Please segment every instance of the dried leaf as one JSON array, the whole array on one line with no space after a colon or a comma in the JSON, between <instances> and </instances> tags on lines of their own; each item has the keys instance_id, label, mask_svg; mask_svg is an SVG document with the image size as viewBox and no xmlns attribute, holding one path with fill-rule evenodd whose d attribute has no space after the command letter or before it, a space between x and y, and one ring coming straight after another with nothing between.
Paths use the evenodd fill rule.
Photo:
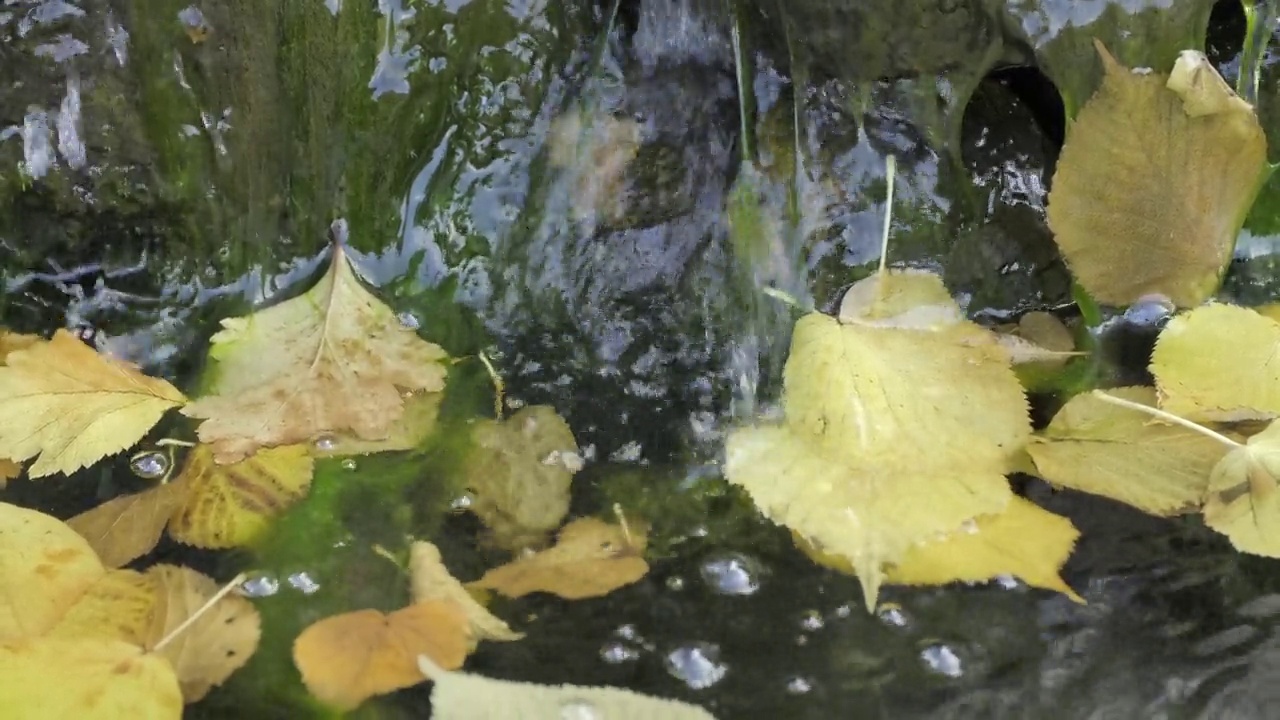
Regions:
<instances>
[{"instance_id":1,"label":"dried leaf","mask_svg":"<svg viewBox=\"0 0 1280 720\"><path fill-rule=\"evenodd\" d=\"M40 635L55 625L80 598L106 571L87 542L63 523L48 515L6 503L0 503L0 588L0 642Z\"/></svg>"},{"instance_id":2,"label":"dried leaf","mask_svg":"<svg viewBox=\"0 0 1280 720\"><path fill-rule=\"evenodd\" d=\"M208 445L199 445L190 452L181 473L171 484L177 486L178 503L169 522L169 533L175 540L198 547L221 549L251 544L266 528L270 520L304 497L308 493L314 470L314 462L306 446L296 445L264 449L245 459L231 464L219 465L214 462L214 453Z\"/></svg>"},{"instance_id":3,"label":"dried leaf","mask_svg":"<svg viewBox=\"0 0 1280 720\"><path fill-rule=\"evenodd\" d=\"M0 491L6 487L8 481L17 477L22 473L22 466L18 463L8 459L0 458Z\"/></svg>"},{"instance_id":4,"label":"dried leaf","mask_svg":"<svg viewBox=\"0 0 1280 720\"><path fill-rule=\"evenodd\" d=\"M43 638L0 645L0 707L6 720L51 720L61 718L84 720L179 720L182 715L182 698L173 671L163 659L143 652L136 646L118 640Z\"/></svg>"},{"instance_id":5,"label":"dried leaf","mask_svg":"<svg viewBox=\"0 0 1280 720\"><path fill-rule=\"evenodd\" d=\"M431 601L415 604L390 614L367 609L322 619L303 630L294 643L293 659L309 691L323 702L342 710L353 709L370 697L418 684L425 679L418 668L417 657L426 654L438 665L451 669L461 667L468 650L467 618L459 606L449 601Z\"/></svg>"},{"instance_id":6,"label":"dried leaf","mask_svg":"<svg viewBox=\"0 0 1280 720\"><path fill-rule=\"evenodd\" d=\"M528 406L503 421L480 420L471 431L474 448L465 463L464 475L473 499L470 508L489 529L493 544L516 552L529 545L542 545L546 534L558 527L568 513L571 481L581 464L576 441L567 423L549 406Z\"/></svg>"},{"instance_id":7,"label":"dried leaf","mask_svg":"<svg viewBox=\"0 0 1280 720\"><path fill-rule=\"evenodd\" d=\"M37 343L9 354L0 370L0 457L20 462L38 456L27 472L32 479L60 472L68 474L133 445L146 434L166 410L186 403L186 398L165 380L148 377L129 365L97 353L66 330L59 330L49 343Z\"/></svg>"},{"instance_id":8,"label":"dried leaf","mask_svg":"<svg viewBox=\"0 0 1280 720\"><path fill-rule=\"evenodd\" d=\"M404 399L404 414L393 426L387 438L382 440L365 440L347 435L319 439L310 450L312 456L321 458L365 455L373 453L412 450L417 448L435 431L443 394L435 392L424 392L414 394Z\"/></svg>"},{"instance_id":9,"label":"dried leaf","mask_svg":"<svg viewBox=\"0 0 1280 720\"><path fill-rule=\"evenodd\" d=\"M1156 515L1175 515L1198 507L1204 500L1211 471L1229 450L1221 443L1182 426L1166 423L1140 411L1118 406L1089 393L1073 397L1027 447L1040 477L1055 485L1111 498ZM1154 407L1156 390L1145 387L1108 389L1110 395Z\"/></svg>"},{"instance_id":10,"label":"dried leaf","mask_svg":"<svg viewBox=\"0 0 1280 720\"><path fill-rule=\"evenodd\" d=\"M1224 304L1210 304L1173 317L1160 333L1152 357L1150 368L1159 389L1161 409L1194 421L1228 421L1280 417L1280 363L1275 362L1276 349L1280 346L1280 323L1250 309Z\"/></svg>"},{"instance_id":11,"label":"dried leaf","mask_svg":"<svg viewBox=\"0 0 1280 720\"><path fill-rule=\"evenodd\" d=\"M404 413L403 391L440 391L445 384L444 351L401 324L393 311L362 286L340 245L335 245L329 272L308 292L250 316L223 320L223 329L212 338L211 356L217 363L212 396L203 397L183 409L186 415L205 419L197 431L202 442L213 445L215 460L222 464L237 462L262 447L310 443L323 436L351 436L363 440L385 440Z\"/></svg>"},{"instance_id":12,"label":"dried leaf","mask_svg":"<svg viewBox=\"0 0 1280 720\"><path fill-rule=\"evenodd\" d=\"M555 546L520 558L508 564L492 569L467 587L494 590L514 599L535 592L548 592L567 599L579 599L606 595L614 590L637 581L647 574L648 566L642 556L647 537L641 528L625 528L593 518L581 518L570 523L561 530Z\"/></svg>"},{"instance_id":13,"label":"dried leaf","mask_svg":"<svg viewBox=\"0 0 1280 720\"><path fill-rule=\"evenodd\" d=\"M155 654L168 660L178 678L186 703L196 702L247 662L256 649L260 635L260 619L257 611L247 599L232 594L220 599ZM218 592L219 588L210 578L187 568L168 565L156 565L147 570L146 575L153 580L157 589L156 605L146 637L146 647L150 649L194 615Z\"/></svg>"},{"instance_id":14,"label":"dried leaf","mask_svg":"<svg viewBox=\"0 0 1280 720\"><path fill-rule=\"evenodd\" d=\"M567 718L607 718L611 720L715 720L714 716L699 707L675 701L644 695L620 688L565 685L549 686L520 682L500 681L460 672L448 672L426 657L420 660L421 674L434 680L431 700L433 720L479 720L483 718L519 718L523 720L563 720Z\"/></svg>"},{"instance_id":15,"label":"dried leaf","mask_svg":"<svg viewBox=\"0 0 1280 720\"><path fill-rule=\"evenodd\" d=\"M67 525L87 540L106 567L118 568L148 553L157 545L170 517L183 500L187 487L168 482L138 493L119 497L67 520Z\"/></svg>"},{"instance_id":16,"label":"dried leaf","mask_svg":"<svg viewBox=\"0 0 1280 720\"><path fill-rule=\"evenodd\" d=\"M415 604L435 600L450 601L462 608L466 614L473 647L476 641L483 640L512 641L522 638L523 634L514 631L503 621L492 614L472 597L462 584L449 573L436 546L426 541L412 542L409 568L412 584L412 594Z\"/></svg>"},{"instance_id":17,"label":"dried leaf","mask_svg":"<svg viewBox=\"0 0 1280 720\"><path fill-rule=\"evenodd\" d=\"M120 640L139 647L144 645L155 612L158 587L153 577L130 570L112 570L95 582L45 636L78 639Z\"/></svg>"},{"instance_id":18,"label":"dried leaf","mask_svg":"<svg viewBox=\"0 0 1280 720\"><path fill-rule=\"evenodd\" d=\"M1266 139L1253 111L1247 104L1205 102L1184 80L1190 71L1200 78L1217 74L1198 53L1182 55L1172 77L1154 73L1138 74L1123 67L1098 43L1105 72L1104 82L1071 124L1053 180L1047 219L1074 277L1100 302L1125 306L1148 294L1164 294L1180 307L1197 306L1214 292L1231 254L1240 228L1258 190L1266 163Z\"/></svg>"}]
</instances>

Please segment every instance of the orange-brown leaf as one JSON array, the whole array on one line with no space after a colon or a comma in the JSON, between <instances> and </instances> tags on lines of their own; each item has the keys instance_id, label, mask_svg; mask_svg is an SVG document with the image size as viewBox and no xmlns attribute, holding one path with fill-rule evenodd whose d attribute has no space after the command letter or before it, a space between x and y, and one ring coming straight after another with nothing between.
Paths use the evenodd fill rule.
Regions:
<instances>
[{"instance_id":1,"label":"orange-brown leaf","mask_svg":"<svg viewBox=\"0 0 1280 720\"><path fill-rule=\"evenodd\" d=\"M491 570L469 587L495 590L510 597L518 597L535 592L548 592L567 599L578 599L602 596L616 589L635 582L646 575L649 568L642 555L646 539L643 528L625 528L593 518L583 518L566 525L561 531L555 546Z\"/></svg>"}]
</instances>

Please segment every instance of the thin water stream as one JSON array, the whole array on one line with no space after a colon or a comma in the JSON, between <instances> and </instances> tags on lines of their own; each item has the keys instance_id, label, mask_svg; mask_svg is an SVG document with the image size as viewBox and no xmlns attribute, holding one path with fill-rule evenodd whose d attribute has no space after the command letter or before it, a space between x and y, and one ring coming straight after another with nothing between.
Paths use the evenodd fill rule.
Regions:
<instances>
[{"instance_id":1,"label":"thin water stream","mask_svg":"<svg viewBox=\"0 0 1280 720\"><path fill-rule=\"evenodd\" d=\"M569 602L538 595L494 607L529 636L519 643L483 643L466 668L495 678L616 685L701 704L721 718L1268 718L1280 715L1280 575L1274 562L1242 555L1192 520L1157 520L1108 502L1017 479L1022 493L1074 521L1084 535L1064 575L1088 605L1012 583L932 589L886 588L878 613L866 614L856 579L817 567L718 475L725 430L775 403L794 310L762 290L769 287L822 309L877 262L887 153L900 159L890 261L938 270L973 317L994 324L1040 308L1070 315L1070 283L1044 221L1044 201L1066 122L1097 83L1090 38L1100 36L1126 64L1166 65L1181 48L1203 45L1229 78L1257 66L1259 106L1269 133L1280 131L1280 55L1255 37L1275 16L1259 10L1243 57L1246 15L1231 3L1205 0L789 0L282 0L0 0L0 325L27 332L89 327L100 347L186 385L196 382L217 320L305 290L321 265L329 224L343 219L356 265L403 318L458 357L486 350L506 381L510 404L552 404L570 423L588 464L574 480L573 513L605 514L615 503L655 522L650 576L603 599ZM466 447L447 440L429 462L396 455L320 465L312 494L261 547L234 553L200 552L166 541L154 556L226 576L251 567L267 634L253 664L188 712L191 717L300 718L324 714L306 699L287 651L299 627L338 609L399 606L404 579L369 548L412 533L437 540L455 573L472 578L498 556L477 548L475 520L448 509L465 495L444 470ZM1268 187L1250 219L1223 292L1256 303L1279 295L1280 186ZM146 484L123 458L64 479L11 483L0 498L66 516ZM490 410L488 376L474 363L452 378L442 434ZM1103 348L1112 374L1141 373L1151 329L1119 319ZM425 687L367 703L352 718L428 717Z\"/></svg>"}]
</instances>

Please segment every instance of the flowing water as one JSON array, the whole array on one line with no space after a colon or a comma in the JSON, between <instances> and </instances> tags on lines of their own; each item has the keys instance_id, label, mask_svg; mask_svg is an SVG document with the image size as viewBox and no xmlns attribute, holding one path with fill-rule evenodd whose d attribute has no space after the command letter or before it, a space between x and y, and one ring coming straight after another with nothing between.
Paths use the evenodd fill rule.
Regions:
<instances>
[{"instance_id":1,"label":"flowing water","mask_svg":"<svg viewBox=\"0 0 1280 720\"><path fill-rule=\"evenodd\" d=\"M1269 133L1280 128L1279 56L1261 41L1276 15L1265 8L1246 48L1245 17L1233 3L1198 0L790 0L378 0L0 0L0 318L16 331L91 330L98 347L191 387L218 320L303 291L322 265L330 226L344 227L358 269L409 324L459 358L487 351L507 384L509 405L550 403L570 422L588 464L574 483L573 513L606 515L614 504L654 522L651 574L603 599L567 602L540 595L493 606L529 637L481 646L466 669L495 678L616 685L701 704L721 718L1271 718L1280 712L1280 574L1274 561L1240 555L1195 520L1156 520L1111 503L1015 478L1021 492L1075 522L1084 535L1063 575L1087 605L1009 582L930 589L886 588L877 613L867 614L855 579L815 566L718 475L725 430L776 401L794 310L765 287L823 309L877 261L887 153L900 159L890 261L938 270L974 318L997 323L1039 308L1069 315L1071 286L1044 221L1045 196L1068 116L1095 87L1094 35L1130 65L1164 66L1179 49L1203 44L1230 79L1258 65L1260 111ZM448 509L465 496L447 470L465 446L445 440L435 453L320 462L311 495L253 550L212 554L165 542L155 556L227 578L245 568L264 619L264 643L249 666L187 713L193 717L318 718L288 658L298 628L335 611L400 607L405 578L372 548L402 544L405 533L436 539L455 573L469 579L500 558L476 547L476 521ZM147 483L158 461L118 459L66 478L12 483L0 498L67 516ZM1279 295L1280 187L1272 183L1250 217L1223 293L1255 303ZM1134 313L1111 320L1099 349L1104 374L1141 377L1150 324ZM440 433L459 435L465 419L490 412L489 379L477 362L453 371ZM428 717L428 689L420 687L365 704L353 718Z\"/></svg>"}]
</instances>

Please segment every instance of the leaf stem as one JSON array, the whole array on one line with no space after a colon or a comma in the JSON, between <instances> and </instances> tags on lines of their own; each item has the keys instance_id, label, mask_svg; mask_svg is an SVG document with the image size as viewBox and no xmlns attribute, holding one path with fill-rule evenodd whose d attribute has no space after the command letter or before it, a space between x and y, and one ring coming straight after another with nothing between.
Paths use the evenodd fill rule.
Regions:
<instances>
[{"instance_id":1,"label":"leaf stem","mask_svg":"<svg viewBox=\"0 0 1280 720\"><path fill-rule=\"evenodd\" d=\"M887 271L887 254L891 225L892 207L894 192L894 182L896 175L896 157L891 154L886 157L886 179L887 187L880 260L878 274L883 276Z\"/></svg>"},{"instance_id":2,"label":"leaf stem","mask_svg":"<svg viewBox=\"0 0 1280 720\"><path fill-rule=\"evenodd\" d=\"M504 412L505 386L504 381L486 354L482 351L477 354L488 372L495 390L494 405L495 416L497 420L502 420Z\"/></svg>"},{"instance_id":3,"label":"leaf stem","mask_svg":"<svg viewBox=\"0 0 1280 720\"><path fill-rule=\"evenodd\" d=\"M156 645L150 649L154 652L158 652L189 627L218 602L231 592L247 579L247 573L241 572L225 585L190 616L161 639Z\"/></svg>"},{"instance_id":4,"label":"leaf stem","mask_svg":"<svg viewBox=\"0 0 1280 720\"><path fill-rule=\"evenodd\" d=\"M1234 449L1243 445L1211 429L1162 410L1136 402L1114 396L1099 390L1093 390L1092 395L1105 402L1115 405L1147 414L1164 421L1204 435Z\"/></svg>"}]
</instances>

